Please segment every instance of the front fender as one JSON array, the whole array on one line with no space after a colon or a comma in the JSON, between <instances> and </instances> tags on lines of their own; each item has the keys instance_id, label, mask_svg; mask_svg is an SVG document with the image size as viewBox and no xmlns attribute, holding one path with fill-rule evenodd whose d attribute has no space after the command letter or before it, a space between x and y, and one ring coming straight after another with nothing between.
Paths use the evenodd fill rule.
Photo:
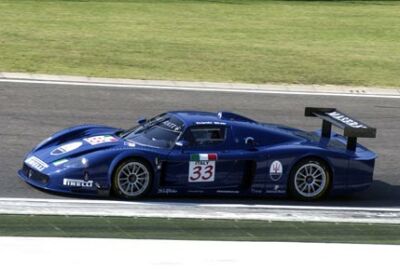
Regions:
<instances>
[{"instance_id":1,"label":"front fender","mask_svg":"<svg viewBox=\"0 0 400 269\"><path fill-rule=\"evenodd\" d=\"M104 134L108 134L114 133L120 129L113 127L102 125L87 124L83 125L79 125L64 129L55 133L48 138L44 140L31 151L36 151L41 149L47 147L54 145L58 145L74 139L86 136L89 136L101 133Z\"/></svg>"},{"instance_id":2,"label":"front fender","mask_svg":"<svg viewBox=\"0 0 400 269\"><path fill-rule=\"evenodd\" d=\"M155 160L156 156L147 152L142 151L134 149L133 149L126 151L122 152L116 156L115 157L112 161L109 167L108 172L108 179L110 184L112 183L112 179L113 173L116 168L120 162L126 159L131 158L141 158L145 160L150 164L153 171L154 173L156 167Z\"/></svg>"}]
</instances>

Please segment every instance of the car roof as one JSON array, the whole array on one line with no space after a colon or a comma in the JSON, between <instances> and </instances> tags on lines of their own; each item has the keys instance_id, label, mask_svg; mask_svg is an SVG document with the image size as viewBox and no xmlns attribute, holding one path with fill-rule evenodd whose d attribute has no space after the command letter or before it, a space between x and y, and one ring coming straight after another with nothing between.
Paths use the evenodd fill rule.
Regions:
<instances>
[{"instance_id":1,"label":"car roof","mask_svg":"<svg viewBox=\"0 0 400 269\"><path fill-rule=\"evenodd\" d=\"M281 137L294 138L294 132L301 131L297 129L280 125L259 122L232 112L223 112L225 111L217 112L191 111L172 111L167 113L173 115L183 122L186 127L194 126L209 125L214 125L219 126L224 125L235 126L252 130L255 132L267 132L271 135L276 135Z\"/></svg>"},{"instance_id":2,"label":"car roof","mask_svg":"<svg viewBox=\"0 0 400 269\"><path fill-rule=\"evenodd\" d=\"M218 117L217 113L198 111L173 111L168 113L173 115L179 119L187 126L195 125L197 121L198 122L210 121L211 122L217 121L221 120Z\"/></svg>"},{"instance_id":3,"label":"car roof","mask_svg":"<svg viewBox=\"0 0 400 269\"><path fill-rule=\"evenodd\" d=\"M186 126L201 125L211 124L209 125L223 125L227 124L232 125L239 122L244 123L256 123L256 121L234 113L230 112L215 112L193 111L172 111L168 113L173 115L182 121Z\"/></svg>"}]
</instances>

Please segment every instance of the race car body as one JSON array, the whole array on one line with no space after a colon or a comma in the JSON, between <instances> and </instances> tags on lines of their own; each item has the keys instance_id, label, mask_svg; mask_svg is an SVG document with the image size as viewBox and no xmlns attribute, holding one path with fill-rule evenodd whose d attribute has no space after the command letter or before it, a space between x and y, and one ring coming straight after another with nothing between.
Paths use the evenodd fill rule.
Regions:
<instances>
[{"instance_id":1,"label":"race car body","mask_svg":"<svg viewBox=\"0 0 400 269\"><path fill-rule=\"evenodd\" d=\"M306 108L305 116L322 118L322 129L312 132L307 132L289 127L258 122L231 112L220 112L176 111L164 113L149 120L141 119L136 127L126 130L98 125L81 125L58 132L36 146L25 158L22 169L18 173L21 178L32 185L43 189L71 194L108 195L112 193L126 199L136 199L149 195L213 195L278 196L289 194L298 199L313 200L331 195L348 193L368 188L372 182L376 154L356 142L358 137L375 137L376 130L359 121L355 120L334 108ZM332 124L344 130L343 136L331 131Z\"/></svg>"}]
</instances>

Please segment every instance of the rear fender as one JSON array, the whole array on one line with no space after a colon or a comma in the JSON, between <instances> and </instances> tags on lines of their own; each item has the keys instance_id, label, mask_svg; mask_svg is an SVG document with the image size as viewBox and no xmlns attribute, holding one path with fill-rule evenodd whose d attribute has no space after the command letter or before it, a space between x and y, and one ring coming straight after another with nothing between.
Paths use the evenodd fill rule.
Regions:
<instances>
[{"instance_id":1,"label":"rear fender","mask_svg":"<svg viewBox=\"0 0 400 269\"><path fill-rule=\"evenodd\" d=\"M312 147L303 147L305 148L289 149L291 148L283 149L281 148L276 150L272 150L269 155L269 159L268 170L274 161L277 160L282 163L283 169L282 178L278 183L286 188L292 170L296 163L306 158L318 158L325 162L329 167L331 171L332 175L333 188L345 188L347 180L347 173L349 166L349 156L341 153L331 152L320 148ZM271 180L268 178L267 182Z\"/></svg>"},{"instance_id":2,"label":"rear fender","mask_svg":"<svg viewBox=\"0 0 400 269\"><path fill-rule=\"evenodd\" d=\"M348 175L348 171L350 163L350 160L348 156L340 154L306 154L296 159L296 160L292 165L292 167L297 163L303 159L308 158L316 158L320 159L325 162L328 166L331 174L331 190L335 191L339 189L343 189L347 187Z\"/></svg>"}]
</instances>

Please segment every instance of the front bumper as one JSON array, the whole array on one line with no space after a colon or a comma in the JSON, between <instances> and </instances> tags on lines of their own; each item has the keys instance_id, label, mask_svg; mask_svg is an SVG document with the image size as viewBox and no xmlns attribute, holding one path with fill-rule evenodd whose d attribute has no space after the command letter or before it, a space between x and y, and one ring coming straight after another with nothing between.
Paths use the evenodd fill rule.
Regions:
<instances>
[{"instance_id":1,"label":"front bumper","mask_svg":"<svg viewBox=\"0 0 400 269\"><path fill-rule=\"evenodd\" d=\"M92 188L90 189L74 187L67 187L55 182L63 182L59 179L53 179L48 175L31 168L24 163L23 168L18 171L18 175L22 180L35 187L45 190L59 193L81 195L86 196L107 197L110 193L109 189L104 189Z\"/></svg>"}]
</instances>

